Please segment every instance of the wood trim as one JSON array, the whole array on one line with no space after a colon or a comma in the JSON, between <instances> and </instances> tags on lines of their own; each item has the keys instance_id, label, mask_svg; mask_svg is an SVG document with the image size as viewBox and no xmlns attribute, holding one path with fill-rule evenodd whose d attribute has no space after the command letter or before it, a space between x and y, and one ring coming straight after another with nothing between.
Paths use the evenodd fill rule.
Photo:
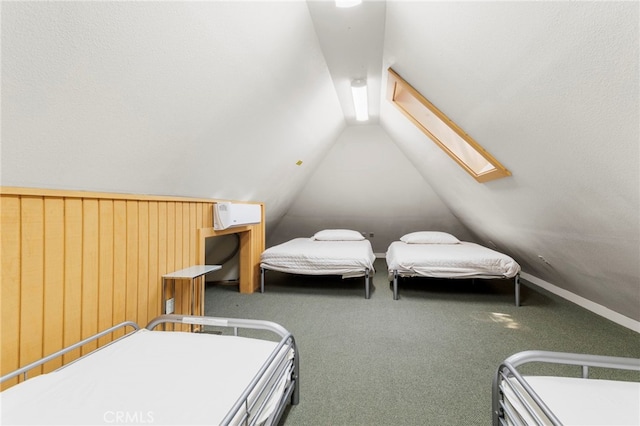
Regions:
<instances>
[{"instance_id":1,"label":"wood trim","mask_svg":"<svg viewBox=\"0 0 640 426\"><path fill-rule=\"evenodd\" d=\"M232 200L224 200L200 198L180 197L174 196L152 195L117 193L107 193L88 191L67 190L40 188L16 187L0 186L0 195L15 195L24 196L70 198L93 199L127 200L146 201L200 202L208 203L222 201L234 201Z\"/></svg>"},{"instance_id":2,"label":"wood trim","mask_svg":"<svg viewBox=\"0 0 640 426\"><path fill-rule=\"evenodd\" d=\"M198 229L198 253L197 257L204 265L206 242L206 238L234 234L238 234L240 239L239 262L239 291L242 293L253 293L259 288L259 272L260 256L264 248L264 228L261 224L256 225L240 226L223 230L216 230L212 227Z\"/></svg>"},{"instance_id":3,"label":"wood trim","mask_svg":"<svg viewBox=\"0 0 640 426\"><path fill-rule=\"evenodd\" d=\"M510 176L511 172L496 159L452 120L447 116L391 68L388 69L387 99L393 104L416 126L478 182L483 183L500 178ZM466 144L464 150L476 153L478 159L482 158L486 161L482 164L492 165L492 169L478 173L445 142L446 138L440 139L425 121L408 110L399 99L401 97L400 92L407 93L423 108L422 112L428 115L427 111L439 120L442 128L448 128L453 132L446 136L456 135L461 144Z\"/></svg>"},{"instance_id":4,"label":"wood trim","mask_svg":"<svg viewBox=\"0 0 640 426\"><path fill-rule=\"evenodd\" d=\"M204 263L204 235L208 235L213 221L213 204L219 200L25 188L0 187L0 309L1 375L5 374L96 332L126 320L132 320L144 326L161 312L161 278L164 274L193 265ZM264 205L258 202L262 206L263 223L216 233L241 232L241 292L250 293L259 287L259 260L265 244ZM176 310L190 308L191 302L187 286L177 285ZM105 337L95 344L65 355L61 363L67 363L97 346L108 342L110 338ZM53 370L61 365L59 360L34 371L30 376ZM17 378L2 385L2 390L18 382Z\"/></svg>"}]
</instances>

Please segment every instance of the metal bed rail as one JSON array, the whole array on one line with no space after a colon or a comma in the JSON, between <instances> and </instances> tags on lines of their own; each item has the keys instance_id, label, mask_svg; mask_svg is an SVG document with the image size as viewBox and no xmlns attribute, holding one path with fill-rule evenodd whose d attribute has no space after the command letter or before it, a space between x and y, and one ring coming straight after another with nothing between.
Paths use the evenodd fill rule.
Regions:
<instances>
[{"instance_id":1,"label":"metal bed rail","mask_svg":"<svg viewBox=\"0 0 640 426\"><path fill-rule=\"evenodd\" d=\"M640 371L640 359L597 355L532 350L517 353L509 357L500 364L493 379L492 388L492 414L494 426L507 425L527 425L526 421L505 402L505 393L507 389L513 393L517 399L525 408L528 414L533 418L537 425L562 425L562 423L534 391L523 376L516 369L524 364L537 362L542 363L559 364L580 366L582 370L582 378L588 378L589 367L617 369L636 371ZM530 397L545 417L540 416L528 400ZM515 380L520 388L513 384L511 379Z\"/></svg>"},{"instance_id":2,"label":"metal bed rail","mask_svg":"<svg viewBox=\"0 0 640 426\"><path fill-rule=\"evenodd\" d=\"M372 272L369 268L365 268L362 272L365 282L365 299L370 299L370 285ZM266 271L270 268L265 268L264 266L260 266L260 292L263 293L265 292L265 279ZM359 273L357 276L360 277ZM283 270L279 272L284 272Z\"/></svg>"},{"instance_id":3,"label":"metal bed rail","mask_svg":"<svg viewBox=\"0 0 640 426\"><path fill-rule=\"evenodd\" d=\"M277 366L266 376L267 372L265 368L276 360L273 358L266 362L260 372L256 377L260 378L264 377L267 383L258 387L258 381L251 384L247 390L255 389L259 393L254 398L250 398L247 391L240 397L236 403L238 407L234 406L230 413L238 413L242 411L242 419L241 424L252 425L258 424L265 409L278 388L279 381L284 377L285 372L291 377L293 366L287 355L292 349L290 342L285 345L280 344L271 355L280 356ZM229 413L228 420L224 419L222 424L230 424L233 416ZM270 416L276 423L279 416ZM284 356L278 352L284 348ZM261 424L273 424L268 421ZM291 384L290 379L287 384ZM284 396L288 393L284 391Z\"/></svg>"},{"instance_id":4,"label":"metal bed rail","mask_svg":"<svg viewBox=\"0 0 640 426\"><path fill-rule=\"evenodd\" d=\"M23 381L27 379L27 372L33 369L81 347L98 339L106 336L122 328L131 327L134 329L133 330L121 337L110 342L91 352L80 357L73 361L62 366L58 370L67 366L78 360L119 340L127 336L140 329L140 326L134 322L130 321L125 321L71 345L31 363L5 375L0 378L0 383L23 374Z\"/></svg>"},{"instance_id":5,"label":"metal bed rail","mask_svg":"<svg viewBox=\"0 0 640 426\"><path fill-rule=\"evenodd\" d=\"M277 424L287 405L288 400L293 406L299 403L299 355L293 335L280 325L271 321L215 317L172 315L161 315L151 321L146 328L152 330L159 325L174 323L193 325L233 328L234 336L238 336L238 329L266 330L277 334L281 339L261 368L222 421L220 425L228 425L237 423L249 426L257 423L285 373L289 376L283 393L275 410L262 424L267 425L273 425ZM294 353L292 359L288 358L290 353Z\"/></svg>"},{"instance_id":6,"label":"metal bed rail","mask_svg":"<svg viewBox=\"0 0 640 426\"><path fill-rule=\"evenodd\" d=\"M520 306L520 292L521 286L520 279L520 275L519 273L512 277L487 277L483 276L473 277L465 277L461 279L474 279L478 278L483 279L507 279L509 280L513 278L514 283L515 297L515 306L518 307ZM408 277L420 276L422 275L408 274L400 274L396 268L392 272L393 277L392 281L393 291L393 300L399 300L398 289L398 279L403 276ZM433 278L439 278L437 277L430 277ZM453 279L458 279L456 278L450 278Z\"/></svg>"}]
</instances>

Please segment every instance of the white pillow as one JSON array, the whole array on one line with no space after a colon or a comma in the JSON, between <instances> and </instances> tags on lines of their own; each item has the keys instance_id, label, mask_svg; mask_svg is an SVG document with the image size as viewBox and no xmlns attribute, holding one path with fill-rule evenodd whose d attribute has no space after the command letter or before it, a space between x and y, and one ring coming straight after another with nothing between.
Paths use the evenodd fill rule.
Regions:
<instances>
[{"instance_id":1,"label":"white pillow","mask_svg":"<svg viewBox=\"0 0 640 426\"><path fill-rule=\"evenodd\" d=\"M311 237L312 240L323 241L356 241L363 240L366 238L357 231L344 229L326 229L328 230L323 230L316 233Z\"/></svg>"},{"instance_id":2,"label":"white pillow","mask_svg":"<svg viewBox=\"0 0 640 426\"><path fill-rule=\"evenodd\" d=\"M460 242L456 237L450 234L444 232L434 231L420 231L411 233L405 235L400 238L401 241L410 244L459 244Z\"/></svg>"}]
</instances>

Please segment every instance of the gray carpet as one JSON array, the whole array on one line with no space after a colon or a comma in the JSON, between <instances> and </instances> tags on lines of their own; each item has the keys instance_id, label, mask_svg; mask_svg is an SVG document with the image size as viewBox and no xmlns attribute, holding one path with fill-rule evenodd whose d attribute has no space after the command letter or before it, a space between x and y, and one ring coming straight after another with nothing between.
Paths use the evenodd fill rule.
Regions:
<instances>
[{"instance_id":1,"label":"gray carpet","mask_svg":"<svg viewBox=\"0 0 640 426\"><path fill-rule=\"evenodd\" d=\"M282 422L287 425L491 425L491 381L496 368L503 359L518 351L534 349L635 357L640 359L640 335L525 282L522 288L522 307L514 307L513 282L479 280L475 282L417 279L400 281L400 299L394 302L387 278L385 260L380 258L377 262L370 300L364 299L364 278L314 277L267 272L265 294L239 294L237 285L208 284L206 291L206 314L216 316L263 319L279 323L292 332L298 342L301 369L300 404L289 409ZM640 380L635 372L631 378Z\"/></svg>"}]
</instances>

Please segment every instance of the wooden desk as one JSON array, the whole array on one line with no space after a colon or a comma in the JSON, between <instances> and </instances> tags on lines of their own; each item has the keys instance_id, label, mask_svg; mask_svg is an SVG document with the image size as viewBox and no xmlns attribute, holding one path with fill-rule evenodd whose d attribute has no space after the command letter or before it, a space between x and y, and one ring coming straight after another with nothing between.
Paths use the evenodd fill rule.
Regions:
<instances>
[{"instance_id":1,"label":"wooden desk","mask_svg":"<svg viewBox=\"0 0 640 426\"><path fill-rule=\"evenodd\" d=\"M198 241L197 258L200 262L205 263L206 242L206 238L237 233L240 238L239 265L239 291L242 293L252 293L258 289L260 284L260 257L265 248L264 219L263 223L251 225L230 228L220 231L213 228L200 228L197 235Z\"/></svg>"}]
</instances>

